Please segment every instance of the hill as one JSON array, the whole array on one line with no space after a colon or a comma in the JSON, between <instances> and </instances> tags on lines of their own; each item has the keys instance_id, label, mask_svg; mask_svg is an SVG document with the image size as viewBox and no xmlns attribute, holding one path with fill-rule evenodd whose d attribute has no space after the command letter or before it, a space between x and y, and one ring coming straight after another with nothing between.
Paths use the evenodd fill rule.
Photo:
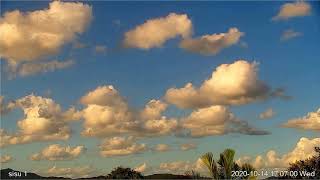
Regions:
<instances>
[{"instance_id":1,"label":"hill","mask_svg":"<svg viewBox=\"0 0 320 180\"><path fill-rule=\"evenodd\" d=\"M34 173L30 173L30 172L27 173L15 170L8 168L6 169L1 169L1 174L0 179L69 179L71 178L55 177L43 177Z\"/></svg>"},{"instance_id":2,"label":"hill","mask_svg":"<svg viewBox=\"0 0 320 180\"><path fill-rule=\"evenodd\" d=\"M189 176L182 175L168 174L151 174L153 175L149 175L145 176L145 179L193 179Z\"/></svg>"},{"instance_id":3,"label":"hill","mask_svg":"<svg viewBox=\"0 0 320 180\"><path fill-rule=\"evenodd\" d=\"M6 169L2 169L0 179L69 179L71 178L57 177L44 177L34 173L27 173L25 176L25 173L20 171L15 170L8 168ZM153 175L148 175L143 178L147 179L191 179L191 177L183 175L167 174L151 174ZM82 178L78 178L81 179L106 179L106 177L104 176L96 176L98 177Z\"/></svg>"}]
</instances>

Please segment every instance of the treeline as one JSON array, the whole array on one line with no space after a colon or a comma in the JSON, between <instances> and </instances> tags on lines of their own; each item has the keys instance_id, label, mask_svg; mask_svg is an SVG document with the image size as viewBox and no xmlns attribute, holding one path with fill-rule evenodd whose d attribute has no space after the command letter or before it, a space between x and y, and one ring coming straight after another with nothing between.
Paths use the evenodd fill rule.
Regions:
<instances>
[{"instance_id":1,"label":"treeline","mask_svg":"<svg viewBox=\"0 0 320 180\"><path fill-rule=\"evenodd\" d=\"M200 158L203 164L208 172L209 177L201 175L200 173L194 170L189 171L182 175L170 174L154 174L145 176L141 173L134 170L130 168L121 167L117 167L111 171L108 175L104 175L95 177L87 178L82 179L256 179L261 178L254 173L250 173L256 171L251 164L247 163L241 165L237 164L234 160L235 155L235 151L231 149L226 149L220 154L218 159L214 159L213 153L209 152L204 154ZM297 161L289 165L287 169L288 172L298 172L296 173L291 173L286 175L274 177L269 177L265 179L320 179L320 147L314 147L315 155L307 159ZM7 175L15 170L10 169L2 169L0 179L69 179L71 178L55 177L43 177L33 173L29 173L27 176L15 177L11 177ZM21 173L23 172L16 171L15 172ZM242 172L240 173L234 173L236 172Z\"/></svg>"},{"instance_id":2,"label":"treeline","mask_svg":"<svg viewBox=\"0 0 320 180\"><path fill-rule=\"evenodd\" d=\"M209 152L204 154L200 158L207 171L208 171L209 177L203 176L198 172L194 170L188 171L183 175L161 174L156 174L147 176L143 176L141 173L129 168L117 167L106 176L107 179L257 179L262 177L257 177L256 173L251 173L257 171L251 164L247 163L240 165L236 163L234 159L235 155L235 151L232 149L227 149L220 153L219 159L214 159L213 153ZM271 177L265 179L320 179L320 147L315 147L314 150L316 154L310 158L303 160L296 161L295 163L290 164L286 171L290 172L299 172L297 173L288 174L283 176ZM311 175L311 176L306 175L308 174ZM235 173L240 172L242 173Z\"/></svg>"}]
</instances>

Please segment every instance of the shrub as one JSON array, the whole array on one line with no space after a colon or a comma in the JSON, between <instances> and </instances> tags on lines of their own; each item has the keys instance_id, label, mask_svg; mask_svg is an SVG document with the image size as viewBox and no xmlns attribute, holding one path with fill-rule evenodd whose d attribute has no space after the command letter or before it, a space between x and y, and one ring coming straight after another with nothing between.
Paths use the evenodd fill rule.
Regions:
<instances>
[{"instance_id":1,"label":"shrub","mask_svg":"<svg viewBox=\"0 0 320 180\"><path fill-rule=\"evenodd\" d=\"M120 166L118 167L113 170L107 175L107 179L143 179L143 175L141 173L134 170L130 168L125 168Z\"/></svg>"}]
</instances>

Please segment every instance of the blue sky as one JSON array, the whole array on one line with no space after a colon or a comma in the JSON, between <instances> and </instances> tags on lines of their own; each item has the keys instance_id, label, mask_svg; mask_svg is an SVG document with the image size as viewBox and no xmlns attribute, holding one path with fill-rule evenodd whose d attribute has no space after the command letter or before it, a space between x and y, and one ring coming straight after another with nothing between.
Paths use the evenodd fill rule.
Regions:
<instances>
[{"instance_id":1,"label":"blue sky","mask_svg":"<svg viewBox=\"0 0 320 180\"><path fill-rule=\"evenodd\" d=\"M269 149L274 149L280 154L284 154L293 149L301 137L314 138L319 137L319 132L314 131L279 127L284 123L293 118L303 117L309 112L315 111L319 108L320 76L320 48L319 44L320 40L319 5L317 1L308 2L312 7L310 15L279 21L270 20L279 12L280 7L286 2L271 2L267 1L259 2L248 1L242 2L212 2L208 1L194 2L121 2L94 1L85 3L92 7L93 18L84 32L78 35L73 41L84 43L87 47L76 49L72 47L72 42L65 43L58 52L47 56L46 60L57 59L63 61L71 59L76 63L70 67L52 72L40 73L24 77L18 76L12 79L8 78L9 74L5 71L8 61L1 59L1 95L5 97L6 102L17 99L33 93L39 96L48 96L61 105L65 110L73 105L80 109L84 107L78 101L83 95L101 85L112 85L124 96L131 107L141 109L151 99L161 99L169 88L176 87L183 87L186 83L191 82L197 87L210 77L215 68L222 64L230 64L241 58L249 62L259 61L259 78L274 89L280 87L285 89L285 93L294 98L287 100L273 98L239 106L231 106L231 111L238 117L249 122L252 126L271 132L271 134L262 136L235 134L197 138L182 138L171 135L162 137L146 138L138 140L151 146L160 143L168 144L177 149L172 151L157 153L148 151L141 154L117 157L100 158L97 146L101 139L81 136L82 121L75 122L70 125L74 131L71 138L66 141L33 142L27 144L13 145L1 149L1 154L9 154L14 157L14 161L1 165L16 169L29 170L55 166L70 167L88 165L107 172L117 165L122 165L134 167L145 162L150 166L157 167L160 163L180 160L185 161L194 161L204 152L213 151L216 155L228 147L236 149L237 158L246 155L254 156L266 153ZM222 50L216 55L208 56L190 52L178 47L181 37L173 38L165 42L162 47L143 50L136 48L122 48L121 43L126 32L150 19L164 17L173 12L179 14L187 14L193 25L193 38L208 34L227 32L229 28L235 27L244 33L238 43ZM81 144L89 150L78 158L70 161L30 161L27 156L55 143L74 146ZM43 1L37 2L1 1L1 17L4 13L18 9L23 12L39 10L48 8L49 2ZM16 131L16 122L22 119L23 115L22 110L15 110L8 114L1 116L1 127L9 131ZM182 110L171 104L165 113L168 117L182 117L188 115L192 110ZM280 40L282 33L289 28L303 35L284 41ZM277 114L270 119L264 120L259 119L259 114L268 108L272 108ZM194 142L198 148L183 152L178 149L179 144ZM106 53L96 53L93 48L98 45L107 47ZM247 47L240 46L245 43Z\"/></svg>"}]
</instances>

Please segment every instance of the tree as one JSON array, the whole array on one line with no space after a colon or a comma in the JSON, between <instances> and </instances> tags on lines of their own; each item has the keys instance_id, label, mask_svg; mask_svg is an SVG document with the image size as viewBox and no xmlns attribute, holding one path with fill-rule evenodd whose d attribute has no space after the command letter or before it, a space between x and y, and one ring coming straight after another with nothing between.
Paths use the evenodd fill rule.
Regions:
<instances>
[{"instance_id":1,"label":"tree","mask_svg":"<svg viewBox=\"0 0 320 180\"><path fill-rule=\"evenodd\" d=\"M192 179L202 179L202 178L199 172L198 172L194 170L190 170L192 171L187 171L185 172L185 176L190 177Z\"/></svg>"},{"instance_id":2,"label":"tree","mask_svg":"<svg viewBox=\"0 0 320 180\"><path fill-rule=\"evenodd\" d=\"M254 170L253 166L248 163L246 163L240 166L236 163L234 161L235 151L231 149L227 149L222 153L220 154L220 158L216 163L211 152L209 152L201 156L200 158L203 164L205 165L209 172L210 176L214 179L248 179L252 178L248 175L249 176L239 177L232 177L232 171L247 171L249 175L251 173L249 172L254 171Z\"/></svg>"},{"instance_id":3,"label":"tree","mask_svg":"<svg viewBox=\"0 0 320 180\"><path fill-rule=\"evenodd\" d=\"M289 171L296 171L300 172L304 171L311 172L315 172L315 176L305 177L307 176L301 176L299 172L298 174L299 175L295 177L291 176L287 176L283 178L290 179L307 179L305 178L312 179L320 179L320 147L315 147L314 149L316 153L316 155L312 156L312 157L305 160L300 160L290 164L288 170Z\"/></svg>"},{"instance_id":4,"label":"tree","mask_svg":"<svg viewBox=\"0 0 320 180\"><path fill-rule=\"evenodd\" d=\"M250 172L251 172L255 171L254 167L250 164L249 163L245 163L243 164L242 164L240 169L242 170L240 171L244 171L247 172L248 175L241 178L245 179L249 179L254 178L250 176Z\"/></svg>"},{"instance_id":5,"label":"tree","mask_svg":"<svg viewBox=\"0 0 320 180\"><path fill-rule=\"evenodd\" d=\"M223 177L226 179L231 179L231 175L234 165L234 159L235 151L231 149L227 149L222 153L220 154L220 158L218 162L221 167L223 173Z\"/></svg>"},{"instance_id":6,"label":"tree","mask_svg":"<svg viewBox=\"0 0 320 180\"><path fill-rule=\"evenodd\" d=\"M141 173L134 170L130 168L124 168L120 166L118 167L113 170L107 175L107 179L142 179L144 178L142 174Z\"/></svg>"},{"instance_id":7,"label":"tree","mask_svg":"<svg viewBox=\"0 0 320 180\"><path fill-rule=\"evenodd\" d=\"M219 175L217 165L215 161L214 162L213 154L210 152L209 152L205 154L200 157L201 160L208 170L210 175L213 179L218 179L219 177Z\"/></svg>"}]
</instances>

